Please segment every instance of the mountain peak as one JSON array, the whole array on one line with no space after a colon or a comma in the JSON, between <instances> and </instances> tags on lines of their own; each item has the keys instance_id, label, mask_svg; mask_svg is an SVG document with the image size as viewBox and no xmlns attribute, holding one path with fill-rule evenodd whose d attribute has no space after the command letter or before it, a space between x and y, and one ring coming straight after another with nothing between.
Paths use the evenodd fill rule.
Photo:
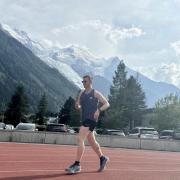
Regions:
<instances>
[{"instance_id":1,"label":"mountain peak","mask_svg":"<svg viewBox=\"0 0 180 180\"><path fill-rule=\"evenodd\" d=\"M3 23L1 24L0 25L2 26L0 26L3 31L7 34L14 38L20 42L28 48L32 50L33 52L41 54L44 49L44 47L39 43L32 40L31 39L28 34L28 33L22 30L16 29L17 28L12 28L12 27L4 23Z\"/></svg>"},{"instance_id":2,"label":"mountain peak","mask_svg":"<svg viewBox=\"0 0 180 180\"><path fill-rule=\"evenodd\" d=\"M99 83L101 88L100 91L106 90L105 96L109 90L116 68L120 61L123 61L118 57L116 56L108 58L100 58L92 54L87 48L76 45L70 45L64 48L56 47L47 48L41 45L41 42L36 42L30 39L27 34L23 31L18 31L20 30L10 28L9 26L5 25L4 27L12 36L18 40L27 47L43 61L51 67L56 68L60 73L79 87L81 88L82 85L81 80L81 76L91 73L95 78L96 82ZM163 96L173 92L179 92L180 93L179 89L171 85L164 83L164 86L161 84L150 80L141 74L139 73L138 77L147 96L147 101L148 105L152 106L156 100ZM137 72L130 69L126 66L128 75L132 75L136 77L137 76ZM102 86L104 79L106 79L106 86Z\"/></svg>"},{"instance_id":3,"label":"mountain peak","mask_svg":"<svg viewBox=\"0 0 180 180\"><path fill-rule=\"evenodd\" d=\"M61 49L61 53L67 53L71 56L77 57L85 59L88 59L92 61L93 59L93 62L97 60L98 58L90 52L89 51L87 48L78 46L79 45L71 45L67 47Z\"/></svg>"},{"instance_id":4,"label":"mountain peak","mask_svg":"<svg viewBox=\"0 0 180 180\"><path fill-rule=\"evenodd\" d=\"M29 38L26 32L25 31L21 31L17 29L13 28L6 24L2 23L1 25L1 29L7 34L7 33L16 39L19 39L17 40L22 39L20 40L24 39L22 40L26 39L30 39Z\"/></svg>"}]
</instances>

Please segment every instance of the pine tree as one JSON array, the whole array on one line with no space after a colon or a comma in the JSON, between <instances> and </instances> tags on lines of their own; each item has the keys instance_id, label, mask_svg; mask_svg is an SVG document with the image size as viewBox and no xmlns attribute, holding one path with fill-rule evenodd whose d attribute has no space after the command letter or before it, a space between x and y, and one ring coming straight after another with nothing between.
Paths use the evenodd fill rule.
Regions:
<instances>
[{"instance_id":1,"label":"pine tree","mask_svg":"<svg viewBox=\"0 0 180 180\"><path fill-rule=\"evenodd\" d=\"M117 68L117 71L115 71L115 76L113 78L113 84L110 88L109 102L111 103L111 106L116 106L116 103L118 103L117 98L120 98L125 99L123 98L125 87L126 89L127 81L127 77L126 79L127 73L125 70L125 65L123 61L121 61Z\"/></svg>"},{"instance_id":2,"label":"pine tree","mask_svg":"<svg viewBox=\"0 0 180 180\"><path fill-rule=\"evenodd\" d=\"M110 93L109 100L111 106L109 110L108 111L108 117L105 123L104 123L106 127L111 128L118 128L127 129L131 128L135 125L140 125L142 120L142 115L146 107L145 104L145 95L143 91L142 90L141 86L136 79L132 76L131 75L129 79L128 80L126 76L127 74L125 65L122 60L117 68L117 71L115 71L115 75L113 78L113 84L110 89Z\"/></svg>"},{"instance_id":3,"label":"pine tree","mask_svg":"<svg viewBox=\"0 0 180 180\"><path fill-rule=\"evenodd\" d=\"M70 115L71 107L73 103L73 100L70 96L65 102L59 113L59 117L58 115L59 119L59 123L63 124L67 124L66 125L70 123Z\"/></svg>"},{"instance_id":4,"label":"pine tree","mask_svg":"<svg viewBox=\"0 0 180 180\"><path fill-rule=\"evenodd\" d=\"M70 121L69 125L72 127L79 127L81 123L80 111L76 109L75 108L75 100L74 100L71 107L70 114Z\"/></svg>"},{"instance_id":5,"label":"pine tree","mask_svg":"<svg viewBox=\"0 0 180 180\"><path fill-rule=\"evenodd\" d=\"M10 104L9 102L8 107L5 113L5 123L13 124L15 127L19 122L23 122L24 121L23 117L28 111L28 106L29 108L27 96L25 94L25 89L23 85L19 85L16 90L14 94L11 99Z\"/></svg>"},{"instance_id":6,"label":"pine tree","mask_svg":"<svg viewBox=\"0 0 180 180\"><path fill-rule=\"evenodd\" d=\"M69 97L64 104L60 111L59 116L59 123L60 123L72 126L79 126L80 124L80 115L79 111L75 109L75 100L71 97Z\"/></svg>"},{"instance_id":7,"label":"pine tree","mask_svg":"<svg viewBox=\"0 0 180 180\"><path fill-rule=\"evenodd\" d=\"M131 130L134 126L140 126L142 123L142 116L145 111L146 107L145 102L145 94L142 89L141 86L141 84L132 76L131 75L127 82L126 98L127 108L126 113L125 113L128 120L129 120L129 125Z\"/></svg>"},{"instance_id":8,"label":"pine tree","mask_svg":"<svg viewBox=\"0 0 180 180\"><path fill-rule=\"evenodd\" d=\"M127 126L127 121L125 115L124 117L124 113L126 109L126 102L125 104L126 98L126 93L127 79L126 77L127 73L125 70L125 65L123 61L121 61L117 68L117 71L115 71L115 75L113 78L113 84L110 89L109 102L111 106L109 110L108 111L108 117L104 125L109 128L123 128Z\"/></svg>"},{"instance_id":9,"label":"pine tree","mask_svg":"<svg viewBox=\"0 0 180 180\"><path fill-rule=\"evenodd\" d=\"M45 118L44 118L47 112L47 110L48 102L47 97L45 93L41 96L40 102L39 100L38 111L36 114L37 123L40 125L44 124L45 122Z\"/></svg>"}]
</instances>

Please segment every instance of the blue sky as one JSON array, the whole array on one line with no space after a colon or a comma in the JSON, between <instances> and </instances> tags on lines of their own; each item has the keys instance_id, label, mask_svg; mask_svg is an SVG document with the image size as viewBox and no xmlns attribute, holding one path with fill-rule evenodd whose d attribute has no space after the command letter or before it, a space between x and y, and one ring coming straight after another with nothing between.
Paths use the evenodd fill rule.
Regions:
<instances>
[{"instance_id":1,"label":"blue sky","mask_svg":"<svg viewBox=\"0 0 180 180\"><path fill-rule=\"evenodd\" d=\"M117 56L124 60L129 67L136 69L153 79L159 81L164 81L175 84L180 87L180 74L179 70L180 66L180 0L122 0L42 0L33 0L29 1L25 0L0 0L0 22L5 23L9 25L25 31L33 38L40 40L47 44L62 47L72 44L76 44L80 46L88 48L91 52L98 56L104 57Z\"/></svg>"}]
</instances>

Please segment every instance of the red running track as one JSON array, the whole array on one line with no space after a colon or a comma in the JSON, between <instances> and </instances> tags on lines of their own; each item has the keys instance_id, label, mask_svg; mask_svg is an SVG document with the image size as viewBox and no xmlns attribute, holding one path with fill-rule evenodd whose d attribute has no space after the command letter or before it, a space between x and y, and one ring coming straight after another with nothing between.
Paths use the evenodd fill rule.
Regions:
<instances>
[{"instance_id":1,"label":"red running track","mask_svg":"<svg viewBox=\"0 0 180 180\"><path fill-rule=\"evenodd\" d=\"M39 180L43 179L56 180L180 180L180 153L170 152L164 152L124 149L103 148L103 152L110 157L110 162L107 168L104 172L99 173L97 170L99 166L99 160L95 154L90 147L86 147L86 150L82 162L82 172L78 174L74 175L66 175L64 169L70 165L74 160L76 152L76 146L45 145L35 144L1 143L0 144L0 180Z\"/></svg>"}]
</instances>

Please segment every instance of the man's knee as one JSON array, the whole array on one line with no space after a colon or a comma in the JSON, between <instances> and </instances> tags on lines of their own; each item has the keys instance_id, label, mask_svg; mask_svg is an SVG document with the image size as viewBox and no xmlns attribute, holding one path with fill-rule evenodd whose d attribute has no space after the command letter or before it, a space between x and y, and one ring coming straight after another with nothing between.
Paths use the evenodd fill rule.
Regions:
<instances>
[{"instance_id":1,"label":"man's knee","mask_svg":"<svg viewBox=\"0 0 180 180\"><path fill-rule=\"evenodd\" d=\"M83 147L84 147L84 139L80 136L77 137L78 146Z\"/></svg>"},{"instance_id":2,"label":"man's knee","mask_svg":"<svg viewBox=\"0 0 180 180\"><path fill-rule=\"evenodd\" d=\"M90 145L94 147L95 149L99 150L100 148L100 147L99 143L95 140L93 141L89 141Z\"/></svg>"}]
</instances>

